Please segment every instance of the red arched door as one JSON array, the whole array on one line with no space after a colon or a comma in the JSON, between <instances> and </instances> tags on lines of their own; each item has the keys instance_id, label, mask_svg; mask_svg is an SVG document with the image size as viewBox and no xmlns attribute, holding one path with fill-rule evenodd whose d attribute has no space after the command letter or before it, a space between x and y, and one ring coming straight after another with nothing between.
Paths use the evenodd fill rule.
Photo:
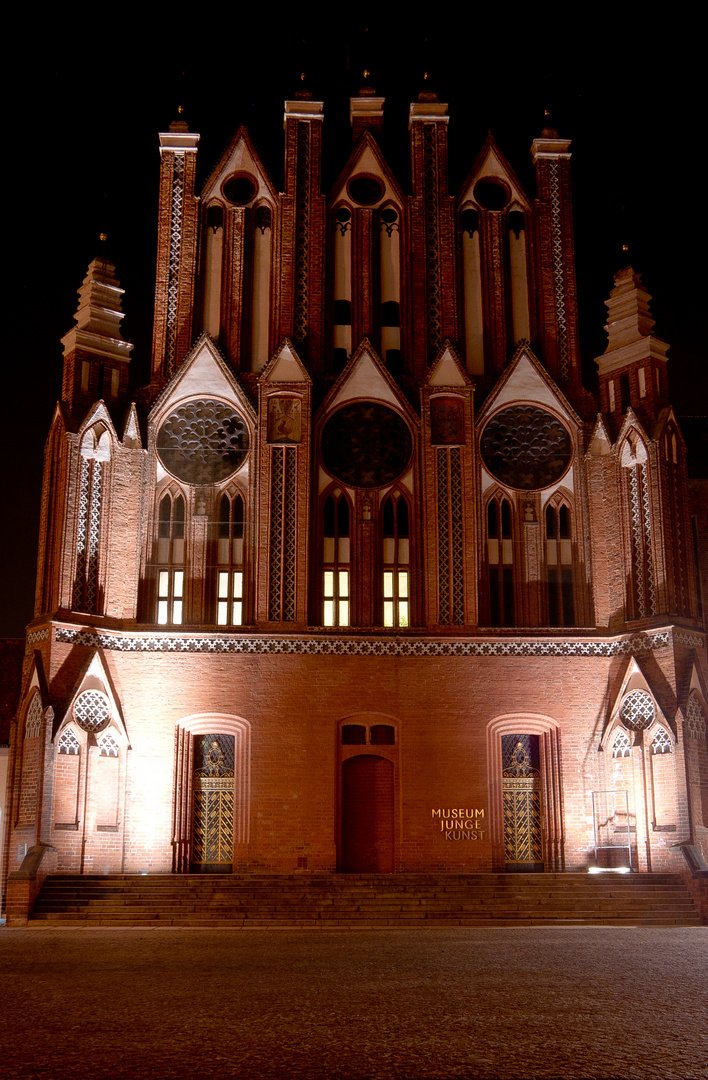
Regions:
<instances>
[{"instance_id":1,"label":"red arched door","mask_svg":"<svg viewBox=\"0 0 708 1080\"><path fill-rule=\"evenodd\" d=\"M345 760L342 765L340 869L344 872L367 873L371 872L392 873L394 869L394 769L392 761L375 755L359 755Z\"/></svg>"}]
</instances>

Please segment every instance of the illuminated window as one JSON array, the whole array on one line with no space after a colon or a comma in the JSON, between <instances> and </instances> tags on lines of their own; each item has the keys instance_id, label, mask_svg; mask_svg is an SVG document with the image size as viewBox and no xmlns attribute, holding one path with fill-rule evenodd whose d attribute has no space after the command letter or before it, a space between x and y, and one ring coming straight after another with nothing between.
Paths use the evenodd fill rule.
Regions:
<instances>
[{"instance_id":1,"label":"illuminated window","mask_svg":"<svg viewBox=\"0 0 708 1080\"><path fill-rule=\"evenodd\" d=\"M157 622L161 625L179 625L183 623L185 540L185 502L182 494L173 498L169 493L164 495L159 504L157 555L158 566L157 577Z\"/></svg>"},{"instance_id":2,"label":"illuminated window","mask_svg":"<svg viewBox=\"0 0 708 1080\"><path fill-rule=\"evenodd\" d=\"M514 589L512 523L510 503L504 498L490 500L487 510L487 553L489 588L489 614L491 626L514 626Z\"/></svg>"},{"instance_id":3,"label":"illuminated window","mask_svg":"<svg viewBox=\"0 0 708 1080\"><path fill-rule=\"evenodd\" d=\"M382 513L383 529L383 626L407 628L410 623L410 585L409 566L410 558L408 505L404 497L397 493L385 500Z\"/></svg>"},{"instance_id":4,"label":"illuminated window","mask_svg":"<svg viewBox=\"0 0 708 1080\"><path fill-rule=\"evenodd\" d=\"M549 504L546 509L546 564L549 626L573 626L575 621L573 596L572 547L570 513L568 506L564 504L557 506Z\"/></svg>"},{"instance_id":5,"label":"illuminated window","mask_svg":"<svg viewBox=\"0 0 708 1080\"><path fill-rule=\"evenodd\" d=\"M238 494L231 500L227 495L223 495L219 503L219 512L217 528L217 594L216 605L217 625L241 626L244 620L244 505L242 497Z\"/></svg>"},{"instance_id":6,"label":"illuminated window","mask_svg":"<svg viewBox=\"0 0 708 1080\"><path fill-rule=\"evenodd\" d=\"M350 559L349 506L346 496L336 490L332 495L327 496L323 508L323 625L344 627L350 625Z\"/></svg>"}]
</instances>

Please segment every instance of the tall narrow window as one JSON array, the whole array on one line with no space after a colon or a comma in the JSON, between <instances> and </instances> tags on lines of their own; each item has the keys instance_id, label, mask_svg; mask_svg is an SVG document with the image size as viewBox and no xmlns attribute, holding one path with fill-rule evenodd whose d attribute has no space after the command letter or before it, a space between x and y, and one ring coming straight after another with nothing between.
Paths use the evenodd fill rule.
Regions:
<instances>
[{"instance_id":1,"label":"tall narrow window","mask_svg":"<svg viewBox=\"0 0 708 1080\"><path fill-rule=\"evenodd\" d=\"M337 490L328 496L323 507L323 625L339 627L350 626L350 563L349 506L346 496Z\"/></svg>"},{"instance_id":2,"label":"tall narrow window","mask_svg":"<svg viewBox=\"0 0 708 1080\"><path fill-rule=\"evenodd\" d=\"M549 504L546 509L546 558L549 626L573 626L575 620L574 609L572 568L572 543L569 507L563 503L558 506Z\"/></svg>"},{"instance_id":3,"label":"tall narrow window","mask_svg":"<svg viewBox=\"0 0 708 1080\"><path fill-rule=\"evenodd\" d=\"M174 498L168 493L160 500L158 518L158 581L157 620L160 625L179 625L183 622L185 541L185 503L182 494Z\"/></svg>"},{"instance_id":4,"label":"tall narrow window","mask_svg":"<svg viewBox=\"0 0 708 1080\"><path fill-rule=\"evenodd\" d=\"M217 595L216 609L218 625L242 625L244 620L244 505L242 497L238 494L231 500L227 495L223 495L219 503L219 513L217 527Z\"/></svg>"},{"instance_id":5,"label":"tall narrow window","mask_svg":"<svg viewBox=\"0 0 708 1080\"><path fill-rule=\"evenodd\" d=\"M510 626L514 624L514 590L512 525L510 503L505 499L494 499L489 501L487 515L487 554L489 581L489 613L491 626Z\"/></svg>"},{"instance_id":6,"label":"tall narrow window","mask_svg":"<svg viewBox=\"0 0 708 1080\"><path fill-rule=\"evenodd\" d=\"M408 505L404 497L397 493L385 500L382 513L383 531L383 623L385 627L408 627L410 623L410 584L409 573L410 553Z\"/></svg>"}]
</instances>

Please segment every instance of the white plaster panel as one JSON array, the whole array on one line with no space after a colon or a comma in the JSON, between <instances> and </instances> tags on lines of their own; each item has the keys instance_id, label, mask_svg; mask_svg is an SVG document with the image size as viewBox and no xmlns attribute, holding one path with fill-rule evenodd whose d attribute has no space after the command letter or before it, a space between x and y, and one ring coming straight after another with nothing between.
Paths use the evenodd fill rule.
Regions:
<instances>
[{"instance_id":1,"label":"white plaster panel","mask_svg":"<svg viewBox=\"0 0 708 1080\"><path fill-rule=\"evenodd\" d=\"M515 369L502 389L494 400L494 408L513 402L545 404L562 413L571 424L571 419L561 405L559 400L525 356L521 356Z\"/></svg>"},{"instance_id":2,"label":"white plaster panel","mask_svg":"<svg viewBox=\"0 0 708 1080\"><path fill-rule=\"evenodd\" d=\"M332 195L332 201L336 202L339 198L348 198L346 191L346 185L352 178L361 173L372 175L380 179L384 188L384 193L379 201L371 205L375 207L381 205L387 201L392 200L398 205L398 198L397 194L391 185L385 172L370 147L366 146L363 152L346 176L344 182Z\"/></svg>"},{"instance_id":3,"label":"white plaster panel","mask_svg":"<svg viewBox=\"0 0 708 1080\"><path fill-rule=\"evenodd\" d=\"M492 486L497 483L486 470L487 469L481 468L481 487L483 493Z\"/></svg>"},{"instance_id":4,"label":"white plaster panel","mask_svg":"<svg viewBox=\"0 0 708 1080\"><path fill-rule=\"evenodd\" d=\"M445 350L440 360L433 370L429 382L429 386L466 386L465 381L459 368L455 362L449 350Z\"/></svg>"},{"instance_id":5,"label":"white plaster panel","mask_svg":"<svg viewBox=\"0 0 708 1080\"><path fill-rule=\"evenodd\" d=\"M395 394L368 354L364 352L333 402L333 407L337 407L345 401L358 398L369 398L386 401L397 408L398 404Z\"/></svg>"},{"instance_id":6,"label":"white plaster panel","mask_svg":"<svg viewBox=\"0 0 708 1080\"><path fill-rule=\"evenodd\" d=\"M557 491L563 489L574 493L574 466L571 465L567 473L553 486L543 490L542 501L542 508L546 504Z\"/></svg>"},{"instance_id":7,"label":"white plaster panel","mask_svg":"<svg viewBox=\"0 0 708 1080\"><path fill-rule=\"evenodd\" d=\"M297 361L291 350L286 346L281 352L270 371L266 377L266 382L306 382L307 378L301 366Z\"/></svg>"},{"instance_id":8,"label":"white plaster panel","mask_svg":"<svg viewBox=\"0 0 708 1080\"><path fill-rule=\"evenodd\" d=\"M174 389L174 394L170 396L169 408L178 401L191 396L203 398L213 394L226 399L236 406L237 400L233 386L211 356L209 350L205 346L194 358Z\"/></svg>"}]
</instances>

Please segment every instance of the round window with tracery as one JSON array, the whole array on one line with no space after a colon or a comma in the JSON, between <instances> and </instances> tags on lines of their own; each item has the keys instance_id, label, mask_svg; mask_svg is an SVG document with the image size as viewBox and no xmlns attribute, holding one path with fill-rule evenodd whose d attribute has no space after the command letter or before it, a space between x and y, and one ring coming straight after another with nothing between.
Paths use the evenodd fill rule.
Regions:
<instances>
[{"instance_id":1,"label":"round window with tracery","mask_svg":"<svg viewBox=\"0 0 708 1080\"><path fill-rule=\"evenodd\" d=\"M656 713L654 702L652 698L646 691L638 689L628 692L623 699L620 709L620 718L625 727L634 731L639 731L647 728L653 723Z\"/></svg>"},{"instance_id":2,"label":"round window with tracery","mask_svg":"<svg viewBox=\"0 0 708 1080\"><path fill-rule=\"evenodd\" d=\"M74 705L74 717L81 728L86 731L95 733L104 730L110 722L110 708L107 698L100 691L88 690L80 694Z\"/></svg>"},{"instance_id":3,"label":"round window with tracery","mask_svg":"<svg viewBox=\"0 0 708 1080\"><path fill-rule=\"evenodd\" d=\"M157 451L162 463L169 472L179 479L195 485L217 483L226 479L245 462L250 441L245 420L228 403L212 400L197 400L187 402L177 407L161 425L157 438Z\"/></svg>"},{"instance_id":4,"label":"round window with tracery","mask_svg":"<svg viewBox=\"0 0 708 1080\"><path fill-rule=\"evenodd\" d=\"M481 455L485 465L491 474L504 485L523 490L539 490L555 484L565 473L570 463L572 450L570 435L562 422L545 409L532 405L514 405L503 409L492 417L484 428L480 442Z\"/></svg>"}]
</instances>

